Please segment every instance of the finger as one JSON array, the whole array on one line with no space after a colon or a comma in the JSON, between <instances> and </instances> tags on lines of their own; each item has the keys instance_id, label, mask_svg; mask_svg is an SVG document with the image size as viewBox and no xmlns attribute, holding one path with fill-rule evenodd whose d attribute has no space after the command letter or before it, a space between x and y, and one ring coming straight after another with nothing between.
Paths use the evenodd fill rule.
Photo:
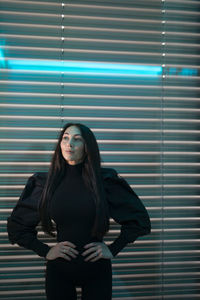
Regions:
<instances>
[{"instance_id":1,"label":"finger","mask_svg":"<svg viewBox=\"0 0 200 300\"><path fill-rule=\"evenodd\" d=\"M68 246L74 248L76 247L76 245L68 241L63 241L65 242L60 242L60 244Z\"/></svg>"},{"instance_id":2,"label":"finger","mask_svg":"<svg viewBox=\"0 0 200 300\"><path fill-rule=\"evenodd\" d=\"M62 252L63 251L67 253L71 253L70 252L76 255L78 255L79 252L75 249L70 247L63 246L62 248Z\"/></svg>"},{"instance_id":3,"label":"finger","mask_svg":"<svg viewBox=\"0 0 200 300\"><path fill-rule=\"evenodd\" d=\"M79 252L75 250L72 248L71 247L70 252L76 255L80 254L79 253Z\"/></svg>"},{"instance_id":4,"label":"finger","mask_svg":"<svg viewBox=\"0 0 200 300\"><path fill-rule=\"evenodd\" d=\"M77 256L68 250L69 251L64 251L64 254L68 256L70 256L74 258L78 257Z\"/></svg>"},{"instance_id":5,"label":"finger","mask_svg":"<svg viewBox=\"0 0 200 300\"><path fill-rule=\"evenodd\" d=\"M61 253L65 253L64 254L72 257L75 258L77 257L77 254L75 253L73 253L72 249L74 248L65 248L61 250Z\"/></svg>"},{"instance_id":6,"label":"finger","mask_svg":"<svg viewBox=\"0 0 200 300\"><path fill-rule=\"evenodd\" d=\"M78 257L74 254L70 252L69 251L68 256L70 256L74 258Z\"/></svg>"},{"instance_id":7,"label":"finger","mask_svg":"<svg viewBox=\"0 0 200 300\"><path fill-rule=\"evenodd\" d=\"M71 258L66 255L67 254L62 253L61 252L60 257L65 259L69 261L71 261Z\"/></svg>"},{"instance_id":8,"label":"finger","mask_svg":"<svg viewBox=\"0 0 200 300\"><path fill-rule=\"evenodd\" d=\"M96 251L94 252L86 258L83 260L87 261L92 260L90 259L95 258L99 256L97 252Z\"/></svg>"},{"instance_id":9,"label":"finger","mask_svg":"<svg viewBox=\"0 0 200 300\"><path fill-rule=\"evenodd\" d=\"M82 256L84 256L92 252L96 252L97 251L96 247L92 247L82 253Z\"/></svg>"},{"instance_id":10,"label":"finger","mask_svg":"<svg viewBox=\"0 0 200 300\"><path fill-rule=\"evenodd\" d=\"M100 259L101 257L98 256L93 259L89 261L91 262L94 262Z\"/></svg>"},{"instance_id":11,"label":"finger","mask_svg":"<svg viewBox=\"0 0 200 300\"><path fill-rule=\"evenodd\" d=\"M92 246L95 246L95 243L91 243L87 244L83 247L87 249L88 248Z\"/></svg>"}]
</instances>

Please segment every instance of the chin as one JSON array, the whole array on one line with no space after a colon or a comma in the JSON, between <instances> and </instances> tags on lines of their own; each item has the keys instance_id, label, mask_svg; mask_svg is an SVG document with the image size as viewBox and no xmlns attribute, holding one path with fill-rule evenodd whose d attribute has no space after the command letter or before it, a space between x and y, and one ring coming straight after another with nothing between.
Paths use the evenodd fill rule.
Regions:
<instances>
[{"instance_id":1,"label":"chin","mask_svg":"<svg viewBox=\"0 0 200 300\"><path fill-rule=\"evenodd\" d=\"M75 160L73 156L67 156L66 159L68 161L74 161Z\"/></svg>"},{"instance_id":2,"label":"chin","mask_svg":"<svg viewBox=\"0 0 200 300\"><path fill-rule=\"evenodd\" d=\"M73 157L69 156L65 156L67 155L63 156L64 158L67 162L73 160Z\"/></svg>"}]
</instances>

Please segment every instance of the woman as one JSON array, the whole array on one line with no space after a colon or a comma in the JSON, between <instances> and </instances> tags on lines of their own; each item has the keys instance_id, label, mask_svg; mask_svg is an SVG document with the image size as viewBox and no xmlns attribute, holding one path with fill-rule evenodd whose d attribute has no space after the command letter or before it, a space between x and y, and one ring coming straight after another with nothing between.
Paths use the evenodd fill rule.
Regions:
<instances>
[{"instance_id":1,"label":"woman","mask_svg":"<svg viewBox=\"0 0 200 300\"><path fill-rule=\"evenodd\" d=\"M76 286L82 286L82 300L110 300L112 296L112 278L111 259L129 243L135 241L137 237L150 233L150 223L147 211L137 196L125 180L119 177L114 169L101 168L99 149L93 133L88 127L78 123L68 123L64 127L60 135L52 160L48 174L42 173L36 173L30 177L22 194L8 221L8 235L12 244L16 243L21 246L32 250L40 256L46 258L46 294L48 300L76 300ZM109 220L110 216L121 225L121 233L113 243L106 245L102 239L109 229ZM36 227L40 221L44 231L55 237L53 220L56 226L57 242L52 248L40 241L37 237Z\"/></svg>"}]
</instances>

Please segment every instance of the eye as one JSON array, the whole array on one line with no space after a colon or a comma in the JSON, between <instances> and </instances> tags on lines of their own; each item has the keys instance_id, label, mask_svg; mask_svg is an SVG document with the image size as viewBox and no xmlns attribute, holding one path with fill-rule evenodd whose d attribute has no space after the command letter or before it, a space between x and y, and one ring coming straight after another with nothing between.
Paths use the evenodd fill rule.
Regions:
<instances>
[{"instance_id":1,"label":"eye","mask_svg":"<svg viewBox=\"0 0 200 300\"><path fill-rule=\"evenodd\" d=\"M68 136L65 136L61 139L65 140L68 140Z\"/></svg>"}]
</instances>

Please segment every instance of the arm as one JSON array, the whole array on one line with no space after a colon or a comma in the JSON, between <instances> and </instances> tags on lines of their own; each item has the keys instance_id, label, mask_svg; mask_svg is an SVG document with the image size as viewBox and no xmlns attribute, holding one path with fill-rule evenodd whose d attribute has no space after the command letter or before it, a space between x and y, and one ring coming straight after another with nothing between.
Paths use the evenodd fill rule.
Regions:
<instances>
[{"instance_id":1,"label":"arm","mask_svg":"<svg viewBox=\"0 0 200 300\"><path fill-rule=\"evenodd\" d=\"M28 249L32 250L40 256L42 257L46 257L46 255L50 249L50 247L37 239L37 232L36 227L40 221L38 208L44 184L44 178L40 177L39 173L36 173L28 179L27 183L16 205L7 221L7 228L9 240L13 244L17 243L18 245Z\"/></svg>"},{"instance_id":2,"label":"arm","mask_svg":"<svg viewBox=\"0 0 200 300\"><path fill-rule=\"evenodd\" d=\"M135 241L139 237L150 233L151 227L149 216L144 206L139 198L136 194L124 179L118 176L114 169L110 176L105 177L105 186L110 215L115 221L121 225L121 230L120 234L115 241L108 246L113 255L116 256L118 252L122 250L127 244Z\"/></svg>"}]
</instances>

